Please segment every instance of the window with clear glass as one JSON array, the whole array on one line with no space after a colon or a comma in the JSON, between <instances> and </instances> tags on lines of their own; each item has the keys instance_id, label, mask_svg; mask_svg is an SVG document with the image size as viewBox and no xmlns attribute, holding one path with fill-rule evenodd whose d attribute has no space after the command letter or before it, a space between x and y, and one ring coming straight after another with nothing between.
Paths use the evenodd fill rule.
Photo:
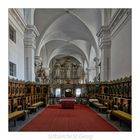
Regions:
<instances>
[{"instance_id":1,"label":"window with clear glass","mask_svg":"<svg viewBox=\"0 0 140 140\"><path fill-rule=\"evenodd\" d=\"M10 24L9 27L9 36L10 40L11 40L16 43L16 31Z\"/></svg>"},{"instance_id":2,"label":"window with clear glass","mask_svg":"<svg viewBox=\"0 0 140 140\"><path fill-rule=\"evenodd\" d=\"M11 62L9 62L9 74L12 76L16 76L16 64L15 64Z\"/></svg>"},{"instance_id":3,"label":"window with clear glass","mask_svg":"<svg viewBox=\"0 0 140 140\"><path fill-rule=\"evenodd\" d=\"M77 88L76 91L76 97L80 97L81 93L81 89L79 88Z\"/></svg>"},{"instance_id":4,"label":"window with clear glass","mask_svg":"<svg viewBox=\"0 0 140 140\"><path fill-rule=\"evenodd\" d=\"M55 96L57 97L61 97L61 89L59 88L57 88L55 92Z\"/></svg>"}]
</instances>

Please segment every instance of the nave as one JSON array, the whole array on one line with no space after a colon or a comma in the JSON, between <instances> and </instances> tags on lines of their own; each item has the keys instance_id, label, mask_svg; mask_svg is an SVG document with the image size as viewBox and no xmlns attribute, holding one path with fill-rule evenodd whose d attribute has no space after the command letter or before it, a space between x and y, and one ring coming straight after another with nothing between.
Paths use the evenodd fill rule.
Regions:
<instances>
[{"instance_id":1,"label":"nave","mask_svg":"<svg viewBox=\"0 0 140 140\"><path fill-rule=\"evenodd\" d=\"M8 8L8 25L9 31L8 46L8 61L9 65L8 84L8 125L9 131L92 131L131 131L132 127L132 90L131 55L132 45L131 32L132 13L130 8L85 8L43 8Z\"/></svg>"}]
</instances>

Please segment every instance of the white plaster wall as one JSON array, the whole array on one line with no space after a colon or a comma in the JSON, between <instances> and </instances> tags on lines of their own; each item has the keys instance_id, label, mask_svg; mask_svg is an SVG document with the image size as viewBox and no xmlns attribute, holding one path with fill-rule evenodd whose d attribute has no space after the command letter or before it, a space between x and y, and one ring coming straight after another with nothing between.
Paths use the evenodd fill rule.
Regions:
<instances>
[{"instance_id":1,"label":"white plaster wall","mask_svg":"<svg viewBox=\"0 0 140 140\"><path fill-rule=\"evenodd\" d=\"M24 33L20 30L18 29L20 28L19 25L14 21L15 20L11 18L13 17L10 17L9 22L10 26L11 24L12 26L16 31L16 43L15 43L9 39L8 48L9 49L8 52L8 61L10 61L16 64L16 77L12 77L8 74L10 73L7 74L12 78L15 78L20 80L20 79L24 80L24 41L23 43Z\"/></svg>"},{"instance_id":2,"label":"white plaster wall","mask_svg":"<svg viewBox=\"0 0 140 140\"><path fill-rule=\"evenodd\" d=\"M117 34L113 39L112 41L111 52L111 79L114 79L126 76L130 76L131 74L131 21L129 20Z\"/></svg>"},{"instance_id":3,"label":"white plaster wall","mask_svg":"<svg viewBox=\"0 0 140 140\"><path fill-rule=\"evenodd\" d=\"M34 60L35 56L34 53L34 49L31 47L26 47L24 51L25 53L25 80L28 81L35 81L34 64Z\"/></svg>"}]
</instances>

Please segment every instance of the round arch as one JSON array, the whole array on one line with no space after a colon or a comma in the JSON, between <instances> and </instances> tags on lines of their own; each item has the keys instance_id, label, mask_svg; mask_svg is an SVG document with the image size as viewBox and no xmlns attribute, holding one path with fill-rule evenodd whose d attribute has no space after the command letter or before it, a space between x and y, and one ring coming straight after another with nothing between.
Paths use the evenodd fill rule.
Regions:
<instances>
[{"instance_id":1,"label":"round arch","mask_svg":"<svg viewBox=\"0 0 140 140\"><path fill-rule=\"evenodd\" d=\"M56 56L59 55L63 55L72 56L77 59L79 59L79 60L81 63L82 65L82 59L80 61L80 57L81 58L85 59L87 63L88 66L89 64L87 58L85 55L79 48L75 47L75 45L73 46L69 49L66 47L62 47L61 49L59 48L60 49L55 49L50 56L47 64L48 67L51 60L52 59ZM76 52L74 53L69 53L71 52Z\"/></svg>"},{"instance_id":2,"label":"round arch","mask_svg":"<svg viewBox=\"0 0 140 140\"><path fill-rule=\"evenodd\" d=\"M45 43L47 43L48 40L46 39L49 37L50 33L48 33L48 29L49 31L53 24L54 24L58 21L56 20L61 20L62 17L68 13L64 13L66 14L62 14L58 16L55 20L54 19L48 28L47 28L43 34L43 36L42 36L39 44L38 47L36 55L40 54L39 53L39 52ZM97 46L93 35L88 27L88 25L86 25L86 24L79 16L75 14L70 12L69 14L72 16L82 24L85 29L86 27L86 29L91 37L92 38L91 43L94 48L95 46L95 51L97 47ZM54 37L56 35L54 32ZM47 37L46 35L47 33ZM52 32L51 33L52 35ZM66 37L66 34L65 35Z\"/></svg>"},{"instance_id":3,"label":"round arch","mask_svg":"<svg viewBox=\"0 0 140 140\"><path fill-rule=\"evenodd\" d=\"M73 42L69 42L65 40L51 40L43 47L51 48L52 50L52 51L48 53L50 54L48 54L50 58L48 61L49 64L51 57L52 57L58 54L63 52L64 53L66 54L66 52L70 51L69 52L68 54L67 52L68 55L71 54L77 53L75 54L80 55L83 59L87 59L86 60L89 65L88 60L88 56L84 50L83 50L75 44ZM55 41L57 42L53 44L56 44L52 46L52 44L48 46L47 45L47 44L55 42ZM35 56L40 56L40 54L39 54Z\"/></svg>"}]
</instances>

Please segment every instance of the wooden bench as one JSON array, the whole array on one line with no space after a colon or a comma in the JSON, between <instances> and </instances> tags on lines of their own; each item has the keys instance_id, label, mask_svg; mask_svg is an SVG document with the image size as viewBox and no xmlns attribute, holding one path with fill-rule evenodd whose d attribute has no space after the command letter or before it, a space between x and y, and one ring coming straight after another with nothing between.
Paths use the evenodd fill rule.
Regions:
<instances>
[{"instance_id":1,"label":"wooden bench","mask_svg":"<svg viewBox=\"0 0 140 140\"><path fill-rule=\"evenodd\" d=\"M44 105L44 102L41 101L33 104L32 103L32 107L39 107Z\"/></svg>"},{"instance_id":2,"label":"wooden bench","mask_svg":"<svg viewBox=\"0 0 140 140\"><path fill-rule=\"evenodd\" d=\"M107 111L108 107L104 106L100 106L99 108L99 112L103 113L107 113Z\"/></svg>"},{"instance_id":3,"label":"wooden bench","mask_svg":"<svg viewBox=\"0 0 140 140\"><path fill-rule=\"evenodd\" d=\"M31 113L36 112L37 108L38 107L32 106L28 107L27 110Z\"/></svg>"},{"instance_id":4,"label":"wooden bench","mask_svg":"<svg viewBox=\"0 0 140 140\"><path fill-rule=\"evenodd\" d=\"M22 105L18 105L17 108L18 112L20 110L22 110Z\"/></svg>"},{"instance_id":5,"label":"wooden bench","mask_svg":"<svg viewBox=\"0 0 140 140\"><path fill-rule=\"evenodd\" d=\"M103 106L103 104L101 104L98 102L92 102L92 105L97 108L99 109L99 108Z\"/></svg>"},{"instance_id":6,"label":"wooden bench","mask_svg":"<svg viewBox=\"0 0 140 140\"><path fill-rule=\"evenodd\" d=\"M131 114L129 114L123 111L119 110L113 110L111 114L113 116L114 116L120 120L120 124L121 126L121 121L127 122L127 123L131 124L131 120L132 120Z\"/></svg>"},{"instance_id":7,"label":"wooden bench","mask_svg":"<svg viewBox=\"0 0 140 140\"><path fill-rule=\"evenodd\" d=\"M16 111L11 113L10 113L8 117L9 121L10 123L10 121L14 121L14 126L16 126L16 120L19 118L23 117L25 120L26 113L23 111Z\"/></svg>"}]
</instances>

